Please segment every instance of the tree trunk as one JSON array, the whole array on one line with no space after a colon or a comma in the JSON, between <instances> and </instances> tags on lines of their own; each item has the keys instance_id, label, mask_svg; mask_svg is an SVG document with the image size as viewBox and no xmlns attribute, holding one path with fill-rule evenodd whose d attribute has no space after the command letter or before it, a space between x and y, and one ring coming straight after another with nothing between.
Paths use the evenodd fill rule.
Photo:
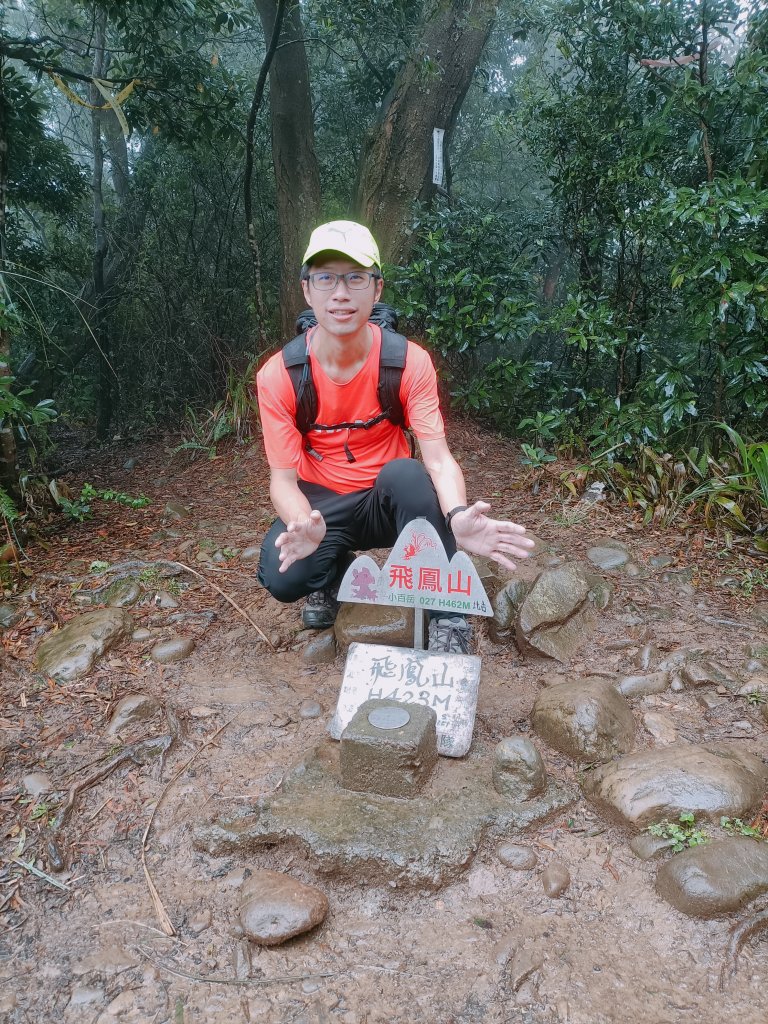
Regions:
<instances>
[{"instance_id":1,"label":"tree trunk","mask_svg":"<svg viewBox=\"0 0 768 1024\"><path fill-rule=\"evenodd\" d=\"M91 109L91 137L93 152L92 188L93 202L92 220L94 244L92 259L93 305L90 321L91 327L99 352L99 383L98 388L97 435L101 440L107 436L112 416L112 386L105 312L105 288L104 271L108 247L105 223L103 196L104 158L101 135L101 110ZM94 46L93 77L103 79L105 66L106 12L100 11L97 18ZM98 107L104 100L95 86L91 86L89 93L90 104Z\"/></svg>"},{"instance_id":2,"label":"tree trunk","mask_svg":"<svg viewBox=\"0 0 768 1024\"><path fill-rule=\"evenodd\" d=\"M444 146L446 153L460 109L496 16L497 0L430 0L425 5L419 41L400 70L378 120L369 133L361 156L354 204L357 217L371 226L385 260L396 263L406 259L410 248L409 225L412 205L415 200L427 201L435 195L435 187L432 183L433 128L445 129Z\"/></svg>"},{"instance_id":3,"label":"tree trunk","mask_svg":"<svg viewBox=\"0 0 768 1024\"><path fill-rule=\"evenodd\" d=\"M276 183L276 202L282 249L281 286L280 302L282 334L287 338L293 335L295 317L304 305L298 281L301 262L312 228L316 225L321 209L320 173L314 144L314 118L312 109L308 66L303 39L300 5L292 2L285 14L280 46L275 53L269 71L273 161ZM255 0L267 41L272 37L277 9L276 0Z\"/></svg>"},{"instance_id":4,"label":"tree trunk","mask_svg":"<svg viewBox=\"0 0 768 1024\"><path fill-rule=\"evenodd\" d=\"M6 269L6 219L9 143L9 112L3 82L6 66L4 58L0 57L0 312L4 311L9 299L9 294L5 275ZM0 417L0 487L16 503L20 496L16 446L13 428ZM3 315L0 319L0 377L10 378L10 334ZM6 386L0 384L0 390Z\"/></svg>"}]
</instances>

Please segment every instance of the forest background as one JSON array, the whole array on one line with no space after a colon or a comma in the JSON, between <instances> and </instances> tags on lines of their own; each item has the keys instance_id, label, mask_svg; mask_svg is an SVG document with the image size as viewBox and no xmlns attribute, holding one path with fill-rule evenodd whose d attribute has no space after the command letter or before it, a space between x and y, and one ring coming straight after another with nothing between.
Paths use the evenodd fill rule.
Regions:
<instances>
[{"instance_id":1,"label":"forest background","mask_svg":"<svg viewBox=\"0 0 768 1024\"><path fill-rule=\"evenodd\" d=\"M639 0L500 0L314 0L65 2L61 0L11 0L3 7L0 40L0 507L7 529L50 499L76 517L83 507L46 478L47 430L58 415L105 438L174 427L188 452L211 453L222 438L247 434L253 365L294 333L301 253L314 223L348 215L369 223L382 246L389 300L401 313L401 328L433 350L453 405L519 441L526 466L574 494L597 478L656 523L695 511L710 524L749 537L753 550L768 551L768 348L768 12L762 2ZM444 129L445 174L433 184L433 128Z\"/></svg>"}]
</instances>

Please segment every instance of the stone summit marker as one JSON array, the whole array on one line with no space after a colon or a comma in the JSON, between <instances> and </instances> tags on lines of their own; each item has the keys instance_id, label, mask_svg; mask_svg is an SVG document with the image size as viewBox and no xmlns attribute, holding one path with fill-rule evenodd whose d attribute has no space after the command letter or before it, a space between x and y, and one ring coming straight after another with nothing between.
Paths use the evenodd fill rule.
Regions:
<instances>
[{"instance_id":1,"label":"stone summit marker","mask_svg":"<svg viewBox=\"0 0 768 1024\"><path fill-rule=\"evenodd\" d=\"M350 646L336 711L328 729L336 741L364 702L377 699L422 704L435 710L438 754L461 758L470 749L478 694L481 659L477 656L424 652L424 609L454 614L493 616L492 607L469 555L459 551L449 560L438 534L426 519L416 519L404 527L382 569L369 555L359 556L345 573L337 595L341 602L403 605L415 608L414 649L356 643Z\"/></svg>"}]
</instances>

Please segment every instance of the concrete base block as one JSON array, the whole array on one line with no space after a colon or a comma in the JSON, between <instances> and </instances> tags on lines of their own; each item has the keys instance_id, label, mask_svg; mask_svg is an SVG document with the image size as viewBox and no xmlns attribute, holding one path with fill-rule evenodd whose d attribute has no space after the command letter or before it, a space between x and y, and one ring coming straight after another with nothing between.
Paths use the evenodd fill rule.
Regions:
<instances>
[{"instance_id":1,"label":"concrete base block","mask_svg":"<svg viewBox=\"0 0 768 1024\"><path fill-rule=\"evenodd\" d=\"M341 735L340 762L340 782L344 789L393 797L413 797L420 791L437 763L436 712L423 704L407 704L391 700L369 700L362 704Z\"/></svg>"}]
</instances>

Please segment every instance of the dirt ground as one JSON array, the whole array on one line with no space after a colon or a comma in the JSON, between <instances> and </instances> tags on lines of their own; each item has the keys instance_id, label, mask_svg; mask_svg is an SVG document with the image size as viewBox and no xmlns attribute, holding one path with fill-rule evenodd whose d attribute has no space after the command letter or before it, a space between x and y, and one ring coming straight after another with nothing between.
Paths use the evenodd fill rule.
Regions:
<instances>
[{"instance_id":1,"label":"dirt ground","mask_svg":"<svg viewBox=\"0 0 768 1024\"><path fill-rule=\"evenodd\" d=\"M257 444L230 448L211 461L168 456L166 445L120 442L99 453L73 454L68 480L76 493L84 480L151 498L144 510L97 502L92 520L58 526L29 544L20 589L25 618L1 635L3 748L0 979L0 1019L12 1022L268 1022L278 1024L377 1024L385 1022L584 1024L767 1021L768 942L764 935L743 948L736 976L719 992L718 978L734 919L697 921L673 911L654 891L655 864L639 861L628 848L630 834L600 819L582 799L568 813L520 840L535 849L540 862L533 871L513 871L483 847L462 878L437 892L405 890L375 878L322 877L309 857L272 847L252 859L212 858L193 851L190 831L225 805L273 793L286 769L323 737L341 684L343 659L330 666L305 665L299 606L279 607L255 582L255 564L240 555L258 543L271 519L265 463ZM626 507L604 501L580 519L559 489L545 484L535 496L513 446L472 426L457 424L450 437L474 497L490 499L496 513L523 523L563 557L580 559L598 538L622 539L643 571L637 578L608 572L616 591L593 639L568 673L630 672L638 649L650 638L663 653L699 647L735 671L745 662L745 645L767 640L749 609L767 590L737 587L741 573L760 565L697 528L646 529ZM176 559L202 573L181 576L180 622L149 593L130 613L153 637L112 648L85 679L60 685L35 673L32 657L42 637L81 611L74 594L93 561ZM258 866L282 870L325 891L331 911L319 929L277 948L258 949L241 936L237 915L239 885ZM158 697L182 726L163 763L124 764L82 793L66 826L54 836L66 865L54 874L49 847L56 810L71 786L95 771L120 748L104 730L117 699L139 691ZM484 662L473 749L490 749L500 738L529 732L529 713L543 673L560 669L554 662L522 658L514 648L494 645L479 622L477 648ZM671 719L681 742L728 739L765 758L766 726L759 709L728 696L706 714L690 691L633 700L636 720L650 708ZM153 642L173 632L197 639L189 659L163 667L148 659ZM563 897L545 897L540 873L553 858L565 862L573 880ZM49 775L55 792L30 798L21 780L34 771ZM576 769L565 759L543 750L550 774L574 782ZM134 728L128 741L169 732L163 714ZM165 514L167 501L183 502L192 513L179 522ZM310 698L324 709L320 718L302 718L299 707ZM219 590L247 612L273 645L273 651ZM669 570L688 570L688 588L669 582ZM148 826L145 862L158 895L154 902L141 859ZM176 935L163 934L158 907L163 906ZM660 554L675 559L667 570L650 565ZM638 748L655 742L638 724Z\"/></svg>"}]
</instances>

